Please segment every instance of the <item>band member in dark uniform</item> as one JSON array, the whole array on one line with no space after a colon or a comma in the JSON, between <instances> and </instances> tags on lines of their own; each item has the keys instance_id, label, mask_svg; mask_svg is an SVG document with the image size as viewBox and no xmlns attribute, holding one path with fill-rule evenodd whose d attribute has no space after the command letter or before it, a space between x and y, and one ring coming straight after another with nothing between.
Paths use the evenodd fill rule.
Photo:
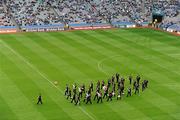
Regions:
<instances>
[{"instance_id":1,"label":"band member in dark uniform","mask_svg":"<svg viewBox=\"0 0 180 120\"><path fill-rule=\"evenodd\" d=\"M42 99L41 93L38 97L38 101L37 104L40 104L38 103L43 104Z\"/></svg>"},{"instance_id":2,"label":"band member in dark uniform","mask_svg":"<svg viewBox=\"0 0 180 120\"><path fill-rule=\"evenodd\" d=\"M100 100L102 104L102 92L99 92L98 95L98 99L97 103L99 103Z\"/></svg>"},{"instance_id":3,"label":"band member in dark uniform","mask_svg":"<svg viewBox=\"0 0 180 120\"><path fill-rule=\"evenodd\" d=\"M81 88L82 92L85 93L85 84L83 84Z\"/></svg>"},{"instance_id":4,"label":"band member in dark uniform","mask_svg":"<svg viewBox=\"0 0 180 120\"><path fill-rule=\"evenodd\" d=\"M67 97L68 100L69 98L69 96L71 100L71 90L69 90Z\"/></svg>"},{"instance_id":5,"label":"band member in dark uniform","mask_svg":"<svg viewBox=\"0 0 180 120\"><path fill-rule=\"evenodd\" d=\"M80 96L78 95L76 95L76 101L75 105L78 105L76 104L80 105Z\"/></svg>"},{"instance_id":6,"label":"band member in dark uniform","mask_svg":"<svg viewBox=\"0 0 180 120\"><path fill-rule=\"evenodd\" d=\"M112 92L110 92L108 96L108 97L107 101L111 100L112 102L112 95L113 97Z\"/></svg>"},{"instance_id":7,"label":"band member in dark uniform","mask_svg":"<svg viewBox=\"0 0 180 120\"><path fill-rule=\"evenodd\" d=\"M101 88L102 90L105 85L104 79L103 81L102 79L102 81Z\"/></svg>"},{"instance_id":8,"label":"band member in dark uniform","mask_svg":"<svg viewBox=\"0 0 180 120\"><path fill-rule=\"evenodd\" d=\"M76 94L73 94L73 96L71 102L72 104L73 102L76 103Z\"/></svg>"},{"instance_id":9,"label":"band member in dark uniform","mask_svg":"<svg viewBox=\"0 0 180 120\"><path fill-rule=\"evenodd\" d=\"M92 104L91 99L91 94L89 92L86 97L86 104L90 102L90 104Z\"/></svg>"},{"instance_id":10,"label":"band member in dark uniform","mask_svg":"<svg viewBox=\"0 0 180 120\"><path fill-rule=\"evenodd\" d=\"M129 82L131 86L132 83L132 76L130 75L129 78Z\"/></svg>"},{"instance_id":11,"label":"band member in dark uniform","mask_svg":"<svg viewBox=\"0 0 180 120\"><path fill-rule=\"evenodd\" d=\"M140 80L141 79L139 75L136 77L137 83L139 86Z\"/></svg>"},{"instance_id":12,"label":"band member in dark uniform","mask_svg":"<svg viewBox=\"0 0 180 120\"><path fill-rule=\"evenodd\" d=\"M90 85L90 89L93 93L93 82L91 81Z\"/></svg>"},{"instance_id":13,"label":"band member in dark uniform","mask_svg":"<svg viewBox=\"0 0 180 120\"><path fill-rule=\"evenodd\" d=\"M117 84L119 80L119 76L120 76L117 72L116 75L116 80Z\"/></svg>"},{"instance_id":14,"label":"band member in dark uniform","mask_svg":"<svg viewBox=\"0 0 180 120\"><path fill-rule=\"evenodd\" d=\"M139 95L139 84L137 82L135 85L135 94L138 93Z\"/></svg>"},{"instance_id":15,"label":"band member in dark uniform","mask_svg":"<svg viewBox=\"0 0 180 120\"><path fill-rule=\"evenodd\" d=\"M131 88L129 87L127 91L127 97L130 96L131 96Z\"/></svg>"},{"instance_id":16,"label":"band member in dark uniform","mask_svg":"<svg viewBox=\"0 0 180 120\"><path fill-rule=\"evenodd\" d=\"M69 89L68 84L66 84L65 95L64 93L65 96L68 95Z\"/></svg>"}]
</instances>

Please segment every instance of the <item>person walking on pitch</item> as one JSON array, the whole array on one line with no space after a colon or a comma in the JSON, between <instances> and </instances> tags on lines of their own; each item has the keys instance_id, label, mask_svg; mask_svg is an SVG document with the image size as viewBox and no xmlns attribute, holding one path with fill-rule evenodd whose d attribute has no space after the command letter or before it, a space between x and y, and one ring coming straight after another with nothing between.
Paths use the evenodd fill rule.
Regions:
<instances>
[{"instance_id":1,"label":"person walking on pitch","mask_svg":"<svg viewBox=\"0 0 180 120\"><path fill-rule=\"evenodd\" d=\"M38 103L43 104L42 99L41 93L38 97L38 101L37 104L40 104Z\"/></svg>"}]
</instances>

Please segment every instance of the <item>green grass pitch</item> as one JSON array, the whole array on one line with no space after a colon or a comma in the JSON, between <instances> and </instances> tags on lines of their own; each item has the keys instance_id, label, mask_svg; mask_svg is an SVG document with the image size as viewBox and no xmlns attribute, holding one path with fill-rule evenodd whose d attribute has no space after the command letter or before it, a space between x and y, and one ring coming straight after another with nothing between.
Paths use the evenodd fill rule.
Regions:
<instances>
[{"instance_id":1,"label":"green grass pitch","mask_svg":"<svg viewBox=\"0 0 180 120\"><path fill-rule=\"evenodd\" d=\"M149 29L116 29L112 30L107 30L56 32L5 34L0 34L0 120L180 120L180 38L166 33ZM91 105L82 104L81 106L75 106L65 99L63 94L66 82L71 85L75 82L78 84L89 84L91 80L95 81L104 79L106 81L110 76L118 71L122 77L123 75L126 79L130 73L134 77L139 74L145 79L149 79L149 88L139 96L133 95L132 97L124 98L118 101L114 99L112 102L105 102L101 104L96 104L95 102ZM38 93L42 94L44 105L36 105ZM54 86L54 81L58 81L58 85ZM125 84L128 84L127 79Z\"/></svg>"}]
</instances>

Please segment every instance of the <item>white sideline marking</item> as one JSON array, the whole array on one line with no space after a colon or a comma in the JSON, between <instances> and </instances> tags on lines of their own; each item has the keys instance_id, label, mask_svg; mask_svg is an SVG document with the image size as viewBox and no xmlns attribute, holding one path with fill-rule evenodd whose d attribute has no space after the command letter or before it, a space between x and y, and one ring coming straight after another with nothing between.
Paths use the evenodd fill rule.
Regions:
<instances>
[{"instance_id":1,"label":"white sideline marking","mask_svg":"<svg viewBox=\"0 0 180 120\"><path fill-rule=\"evenodd\" d=\"M59 91L60 91L62 95L63 93L63 91L55 85L54 84L54 83L47 78L41 71L40 73L40 70L34 66L32 66L34 65L29 62L22 56L12 48L4 42L1 40L0 41L1 43L12 52L17 56L23 61L30 67L34 70L42 77L46 80L54 87ZM81 107L79 106L78 108L91 119L94 120L96 119L93 117Z\"/></svg>"}]
</instances>

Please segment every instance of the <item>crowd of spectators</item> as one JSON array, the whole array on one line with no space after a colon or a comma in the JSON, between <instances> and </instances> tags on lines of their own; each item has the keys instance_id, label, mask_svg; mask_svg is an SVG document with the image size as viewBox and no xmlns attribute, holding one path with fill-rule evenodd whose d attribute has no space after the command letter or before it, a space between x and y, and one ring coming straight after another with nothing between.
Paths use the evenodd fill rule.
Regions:
<instances>
[{"instance_id":1,"label":"crowd of spectators","mask_svg":"<svg viewBox=\"0 0 180 120\"><path fill-rule=\"evenodd\" d=\"M180 8L179 4L180 6L180 1L176 0L168 0L170 1L164 0L155 0L153 3L153 9L156 10L162 11L162 15L163 14L167 17L174 17L178 14L179 6Z\"/></svg>"},{"instance_id":2,"label":"crowd of spectators","mask_svg":"<svg viewBox=\"0 0 180 120\"><path fill-rule=\"evenodd\" d=\"M90 1L86 0L61 0L63 1L58 1L58 2L54 7L56 11L61 18L63 18L63 21L67 23L105 23L106 21L106 19L102 18L98 11L97 12L96 8L91 5Z\"/></svg>"},{"instance_id":3,"label":"crowd of spectators","mask_svg":"<svg viewBox=\"0 0 180 120\"><path fill-rule=\"evenodd\" d=\"M142 1L144 0L59 0L57 4L55 5L54 6L56 10L60 17L64 19L65 22L74 23L102 23L109 22L107 23L120 22L149 22L151 14L150 7L149 7L147 11L146 9L142 7L143 2Z\"/></svg>"},{"instance_id":4,"label":"crowd of spectators","mask_svg":"<svg viewBox=\"0 0 180 120\"><path fill-rule=\"evenodd\" d=\"M47 1L53 1L51 0L46 1L40 0L7 0L6 3L6 4L10 10L17 23L21 26L25 26L40 25L48 25L57 24L61 24L60 20L59 20L58 16L56 16L54 12L51 8L51 6L49 2Z\"/></svg>"},{"instance_id":5,"label":"crowd of spectators","mask_svg":"<svg viewBox=\"0 0 180 120\"><path fill-rule=\"evenodd\" d=\"M121 2L117 0L95 0L90 2L93 7L98 11L101 16L109 22L113 23L114 22L122 22L126 21L127 22L131 21L128 15L128 14L125 13L129 11L127 11L123 8Z\"/></svg>"},{"instance_id":6,"label":"crowd of spectators","mask_svg":"<svg viewBox=\"0 0 180 120\"><path fill-rule=\"evenodd\" d=\"M164 28L162 29L167 29L172 26L176 26L176 29L178 25L180 28L180 13L179 15L180 11L180 1L176 0L172 0L168 1L166 0L162 0L160 1L155 1L153 4L154 11L155 10L159 10L163 16L164 17L162 22L160 23L159 27Z\"/></svg>"},{"instance_id":7,"label":"crowd of spectators","mask_svg":"<svg viewBox=\"0 0 180 120\"><path fill-rule=\"evenodd\" d=\"M5 4L8 10L4 10L2 2L0 2L0 25L11 26L12 24L9 16L13 16L17 24L21 26L44 25L49 25L69 23L103 23L126 22L132 22L140 24L144 22L152 22L152 15L153 11L161 11L164 16L164 21L162 22L162 26L165 24L172 24L176 22L180 21L178 14L180 13L180 0L0 0L5 2Z\"/></svg>"},{"instance_id":8,"label":"crowd of spectators","mask_svg":"<svg viewBox=\"0 0 180 120\"><path fill-rule=\"evenodd\" d=\"M3 3L4 2L0 1L0 26L14 26L12 22L11 21L10 15L8 11L8 10L5 9L3 5Z\"/></svg>"}]
</instances>

